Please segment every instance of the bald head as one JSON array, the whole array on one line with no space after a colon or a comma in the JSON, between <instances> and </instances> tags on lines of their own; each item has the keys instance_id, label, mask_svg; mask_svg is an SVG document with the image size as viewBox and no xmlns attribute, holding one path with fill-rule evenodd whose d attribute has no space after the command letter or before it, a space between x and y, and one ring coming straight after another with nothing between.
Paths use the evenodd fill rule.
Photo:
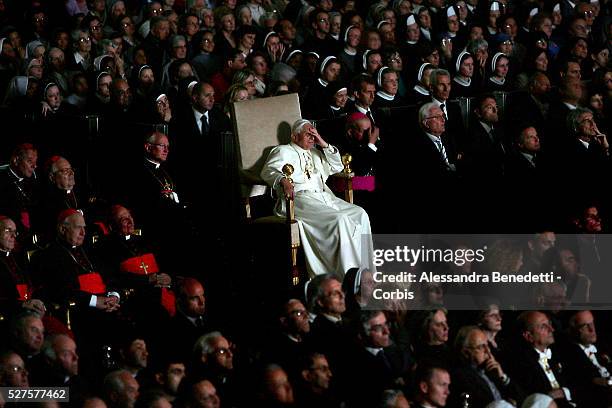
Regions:
<instances>
[{"instance_id":1,"label":"bald head","mask_svg":"<svg viewBox=\"0 0 612 408\"><path fill-rule=\"evenodd\" d=\"M205 309L205 297L203 285L197 280L193 278L186 278L180 283L178 292L179 296L177 300L177 303L181 311L190 317L199 317L204 315Z\"/></svg>"}]
</instances>

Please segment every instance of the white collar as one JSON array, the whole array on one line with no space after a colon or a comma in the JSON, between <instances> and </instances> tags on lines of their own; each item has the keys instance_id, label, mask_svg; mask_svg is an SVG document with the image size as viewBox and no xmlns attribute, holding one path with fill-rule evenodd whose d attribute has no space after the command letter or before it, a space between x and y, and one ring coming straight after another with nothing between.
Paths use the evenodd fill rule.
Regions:
<instances>
[{"instance_id":1,"label":"white collar","mask_svg":"<svg viewBox=\"0 0 612 408\"><path fill-rule=\"evenodd\" d=\"M84 57L78 52L75 52L74 55L75 60L76 64L78 64L85 61L86 62Z\"/></svg>"},{"instance_id":2,"label":"white collar","mask_svg":"<svg viewBox=\"0 0 612 408\"><path fill-rule=\"evenodd\" d=\"M146 160L151 163L155 166L155 169L158 169L160 167L161 163L156 162L150 159L145 157L145 161Z\"/></svg>"},{"instance_id":3,"label":"white collar","mask_svg":"<svg viewBox=\"0 0 612 408\"><path fill-rule=\"evenodd\" d=\"M552 352L551 352L550 348L546 348L544 352L543 352L536 348L533 349L538 353L539 359L543 359L550 360L552 357Z\"/></svg>"},{"instance_id":4,"label":"white collar","mask_svg":"<svg viewBox=\"0 0 612 408\"><path fill-rule=\"evenodd\" d=\"M22 177L16 174L13 169L9 166L9 169L10 171L18 180L20 182L24 180L24 177Z\"/></svg>"},{"instance_id":5,"label":"white collar","mask_svg":"<svg viewBox=\"0 0 612 408\"><path fill-rule=\"evenodd\" d=\"M416 85L415 85L413 89L417 92L423 95L428 96L430 95L429 91L422 86L423 85L418 84Z\"/></svg>"},{"instance_id":6,"label":"white collar","mask_svg":"<svg viewBox=\"0 0 612 408\"><path fill-rule=\"evenodd\" d=\"M347 55L354 56L357 54L357 51L350 50L345 47L344 50L344 51Z\"/></svg>"},{"instance_id":7,"label":"white collar","mask_svg":"<svg viewBox=\"0 0 612 408\"><path fill-rule=\"evenodd\" d=\"M366 345L365 349L372 354L372 355L377 356L379 352L383 350L383 348L381 348L367 347Z\"/></svg>"},{"instance_id":8,"label":"white collar","mask_svg":"<svg viewBox=\"0 0 612 408\"><path fill-rule=\"evenodd\" d=\"M391 95L381 90L382 91L377 91L376 95L382 98L383 99L390 101L394 101L395 99L395 95Z\"/></svg>"},{"instance_id":9,"label":"white collar","mask_svg":"<svg viewBox=\"0 0 612 408\"><path fill-rule=\"evenodd\" d=\"M487 31L488 29L489 34L494 35L498 32L497 31L491 27L487 26Z\"/></svg>"},{"instance_id":10,"label":"white collar","mask_svg":"<svg viewBox=\"0 0 612 408\"><path fill-rule=\"evenodd\" d=\"M479 122L487 132L488 133L490 133L493 127L490 125L482 121L479 121Z\"/></svg>"},{"instance_id":11,"label":"white collar","mask_svg":"<svg viewBox=\"0 0 612 408\"><path fill-rule=\"evenodd\" d=\"M307 154L311 154L310 150L303 149L303 148L293 142L291 142L290 145L299 153Z\"/></svg>"},{"instance_id":12,"label":"white collar","mask_svg":"<svg viewBox=\"0 0 612 408\"><path fill-rule=\"evenodd\" d=\"M446 102L444 101L440 101L436 99L436 98L432 96L432 102L436 104L439 108L443 103L445 106L446 109Z\"/></svg>"},{"instance_id":13,"label":"white collar","mask_svg":"<svg viewBox=\"0 0 612 408\"><path fill-rule=\"evenodd\" d=\"M490 81L498 85L503 86L505 83L505 78L502 78L501 80L496 77L493 76L489 78Z\"/></svg>"},{"instance_id":14,"label":"white collar","mask_svg":"<svg viewBox=\"0 0 612 408\"><path fill-rule=\"evenodd\" d=\"M323 313L320 315L327 319L333 323L337 323L342 321L341 318L339 318L326 314Z\"/></svg>"},{"instance_id":15,"label":"white collar","mask_svg":"<svg viewBox=\"0 0 612 408\"><path fill-rule=\"evenodd\" d=\"M322 79L323 78L318 78L318 82L324 87L327 87L328 86L328 82Z\"/></svg>"},{"instance_id":16,"label":"white collar","mask_svg":"<svg viewBox=\"0 0 612 408\"><path fill-rule=\"evenodd\" d=\"M411 41L407 40L406 43L412 45L418 44L417 43L417 41Z\"/></svg>"},{"instance_id":17,"label":"white collar","mask_svg":"<svg viewBox=\"0 0 612 408\"><path fill-rule=\"evenodd\" d=\"M131 235L125 235L124 238L126 241L131 239Z\"/></svg>"},{"instance_id":18,"label":"white collar","mask_svg":"<svg viewBox=\"0 0 612 408\"><path fill-rule=\"evenodd\" d=\"M296 337L290 334L286 334L287 337L292 341L296 343L300 343L301 341Z\"/></svg>"},{"instance_id":19,"label":"white collar","mask_svg":"<svg viewBox=\"0 0 612 408\"><path fill-rule=\"evenodd\" d=\"M360 112L364 114L370 113L370 108L366 109L357 104L355 104L356 109Z\"/></svg>"},{"instance_id":20,"label":"white collar","mask_svg":"<svg viewBox=\"0 0 612 408\"><path fill-rule=\"evenodd\" d=\"M10 251L5 250L1 248L0 247L0 252L3 252L7 258L10 254Z\"/></svg>"},{"instance_id":21,"label":"white collar","mask_svg":"<svg viewBox=\"0 0 612 408\"><path fill-rule=\"evenodd\" d=\"M342 108L339 107L337 107L330 105L329 105L332 110L334 111L338 111Z\"/></svg>"},{"instance_id":22,"label":"white collar","mask_svg":"<svg viewBox=\"0 0 612 408\"><path fill-rule=\"evenodd\" d=\"M462 86L467 87L469 87L471 84L471 78L467 78L467 80L463 77L459 76L455 76L454 81L455 82Z\"/></svg>"},{"instance_id":23,"label":"white collar","mask_svg":"<svg viewBox=\"0 0 612 408\"><path fill-rule=\"evenodd\" d=\"M441 141L441 137L437 136L427 132L424 133L428 136L428 137L436 146L437 149L437 142L440 141Z\"/></svg>"},{"instance_id":24,"label":"white collar","mask_svg":"<svg viewBox=\"0 0 612 408\"><path fill-rule=\"evenodd\" d=\"M578 107L575 105L573 105L569 103L565 102L562 103L571 110L574 110Z\"/></svg>"},{"instance_id":25,"label":"white collar","mask_svg":"<svg viewBox=\"0 0 612 408\"><path fill-rule=\"evenodd\" d=\"M589 142L587 142L581 139L578 139L584 146L587 150L589 147Z\"/></svg>"},{"instance_id":26,"label":"white collar","mask_svg":"<svg viewBox=\"0 0 612 408\"><path fill-rule=\"evenodd\" d=\"M567 0L568 4L573 8L571 9L575 8L575 3L569 0Z\"/></svg>"},{"instance_id":27,"label":"white collar","mask_svg":"<svg viewBox=\"0 0 612 408\"><path fill-rule=\"evenodd\" d=\"M336 40L339 40L339 34L331 34L330 36Z\"/></svg>"},{"instance_id":28,"label":"white collar","mask_svg":"<svg viewBox=\"0 0 612 408\"><path fill-rule=\"evenodd\" d=\"M590 354L588 353L597 353L597 349L595 345L593 344L586 346L582 344L578 343L578 344L583 351L588 355Z\"/></svg>"}]
</instances>

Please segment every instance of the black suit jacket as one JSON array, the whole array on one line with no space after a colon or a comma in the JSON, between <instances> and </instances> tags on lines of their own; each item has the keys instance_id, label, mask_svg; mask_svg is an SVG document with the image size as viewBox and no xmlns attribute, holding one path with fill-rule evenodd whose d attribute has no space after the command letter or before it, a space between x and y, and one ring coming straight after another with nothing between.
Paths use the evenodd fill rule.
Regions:
<instances>
[{"instance_id":1,"label":"black suit jacket","mask_svg":"<svg viewBox=\"0 0 612 408\"><path fill-rule=\"evenodd\" d=\"M166 342L167 346L166 350L171 350L177 357L181 357L185 361L190 361L192 358L192 350L197 339L201 336L213 330L206 317L203 317L201 328L192 323L182 312L177 311L176 315L170 320L170 324L166 334Z\"/></svg>"},{"instance_id":2,"label":"black suit jacket","mask_svg":"<svg viewBox=\"0 0 612 408\"><path fill-rule=\"evenodd\" d=\"M587 356L579 345L575 343L565 343L560 347L562 361L567 374L568 385L574 390L576 394L574 398L580 406L597 407L608 407L612 402L612 393L608 387L600 386L593 384L593 379L597 378L601 378L599 371ZM605 366L604 361L597 353L599 363Z\"/></svg>"},{"instance_id":3,"label":"black suit jacket","mask_svg":"<svg viewBox=\"0 0 612 408\"><path fill-rule=\"evenodd\" d=\"M529 346L525 345L515 350L517 356L513 360L509 360L510 364L508 368L509 374L512 379L517 382L527 395L534 393L542 393L546 394L553 389L548 378L539 363L539 356L535 349ZM561 387L567 387L566 372L560 361L558 352L553 352L552 357L548 363L550 368L553 372L557 381ZM566 400L556 400L557 404L561 406L569 406ZM574 395L572 389L569 390Z\"/></svg>"},{"instance_id":4,"label":"black suit jacket","mask_svg":"<svg viewBox=\"0 0 612 408\"><path fill-rule=\"evenodd\" d=\"M452 370L451 375L452 381L451 383L450 406L460 406L462 393L466 393L470 395L470 407L480 408L485 406L494 400L494 396L486 382L479 374L476 369L470 365L460 363ZM510 379L509 383L505 385L500 381L489 377L496 387L501 395L503 399L512 399L519 403L525 398L517 382Z\"/></svg>"},{"instance_id":5,"label":"black suit jacket","mask_svg":"<svg viewBox=\"0 0 612 408\"><path fill-rule=\"evenodd\" d=\"M192 203L202 202L202 184L195 180L200 180L203 175L206 179L206 189L212 194L218 190L217 181L221 174L221 149L223 145L222 137L229 137L225 132L230 131L230 125L227 116L216 107L208 112L208 119L209 129L208 134L203 135L200 131L191 106L184 111L177 114L177 121L171 122L170 133L171 152L169 156L169 165L176 175L177 183L181 185L188 201ZM197 174L193 172L196 163L199 170Z\"/></svg>"},{"instance_id":6,"label":"black suit jacket","mask_svg":"<svg viewBox=\"0 0 612 408\"><path fill-rule=\"evenodd\" d=\"M474 120L470 128L467 142L465 147L464 160L465 169L472 178L483 180L498 180L505 175L506 156L507 148L504 146L500 126L493 129L493 137L489 134L478 120Z\"/></svg>"}]
</instances>

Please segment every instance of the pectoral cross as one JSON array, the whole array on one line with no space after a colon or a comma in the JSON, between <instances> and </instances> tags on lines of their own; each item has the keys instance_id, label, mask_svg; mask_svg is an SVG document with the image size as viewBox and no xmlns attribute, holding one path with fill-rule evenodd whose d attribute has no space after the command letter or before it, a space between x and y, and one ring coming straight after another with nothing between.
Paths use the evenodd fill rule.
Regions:
<instances>
[{"instance_id":1,"label":"pectoral cross","mask_svg":"<svg viewBox=\"0 0 612 408\"><path fill-rule=\"evenodd\" d=\"M305 171L306 175L310 180L313 169L312 160L308 153L304 153L306 165L305 163Z\"/></svg>"},{"instance_id":2,"label":"pectoral cross","mask_svg":"<svg viewBox=\"0 0 612 408\"><path fill-rule=\"evenodd\" d=\"M148 276L148 271L147 266L144 261L141 261L140 269L144 269L143 270L146 276L147 274Z\"/></svg>"}]
</instances>

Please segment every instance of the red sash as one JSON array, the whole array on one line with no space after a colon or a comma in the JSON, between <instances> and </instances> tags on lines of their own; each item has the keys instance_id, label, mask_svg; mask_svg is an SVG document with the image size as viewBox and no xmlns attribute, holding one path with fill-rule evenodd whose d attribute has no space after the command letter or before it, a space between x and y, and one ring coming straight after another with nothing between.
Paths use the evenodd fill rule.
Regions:
<instances>
[{"instance_id":1,"label":"red sash","mask_svg":"<svg viewBox=\"0 0 612 408\"><path fill-rule=\"evenodd\" d=\"M27 284L18 284L17 283L16 288L19 294L19 301L25 301L31 298L31 293L30 289Z\"/></svg>"},{"instance_id":2,"label":"red sash","mask_svg":"<svg viewBox=\"0 0 612 408\"><path fill-rule=\"evenodd\" d=\"M174 317L176 313L175 295L170 289L166 288L161 288L161 304L168 312L171 317Z\"/></svg>"},{"instance_id":3,"label":"red sash","mask_svg":"<svg viewBox=\"0 0 612 408\"><path fill-rule=\"evenodd\" d=\"M96 295L101 294L106 292L106 286L98 272L90 272L92 273L83 274L78 276L79 284L79 288L81 291Z\"/></svg>"},{"instance_id":4,"label":"red sash","mask_svg":"<svg viewBox=\"0 0 612 408\"><path fill-rule=\"evenodd\" d=\"M145 275L159 272L159 268L156 262L154 255L150 253L147 253L140 256L129 258L124 261L120 263L120 270L123 272L127 272L136 274L141 275Z\"/></svg>"},{"instance_id":5,"label":"red sash","mask_svg":"<svg viewBox=\"0 0 612 408\"><path fill-rule=\"evenodd\" d=\"M20 214L20 220L23 226L28 230L30 229L30 216L28 211L22 210Z\"/></svg>"}]
</instances>

